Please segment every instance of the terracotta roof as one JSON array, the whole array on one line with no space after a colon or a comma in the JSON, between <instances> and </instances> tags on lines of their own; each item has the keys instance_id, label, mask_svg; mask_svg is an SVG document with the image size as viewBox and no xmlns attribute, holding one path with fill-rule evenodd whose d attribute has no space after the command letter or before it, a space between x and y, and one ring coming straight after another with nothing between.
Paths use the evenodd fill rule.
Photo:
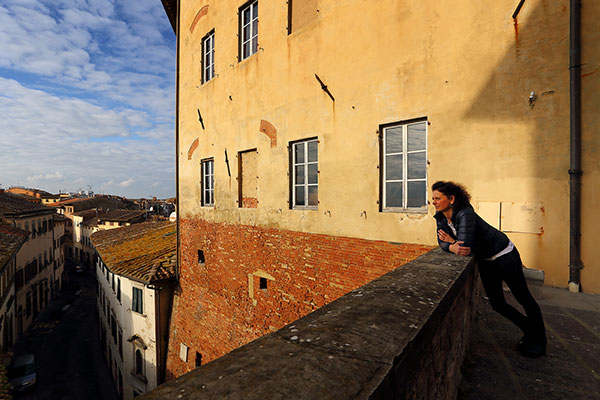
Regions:
<instances>
[{"instance_id":1,"label":"terracotta roof","mask_svg":"<svg viewBox=\"0 0 600 400\"><path fill-rule=\"evenodd\" d=\"M10 260L12 256L16 254L23 244L27 239L29 232L12 226L12 225L6 223L0 222L0 269L2 269Z\"/></svg>"},{"instance_id":2,"label":"terracotta roof","mask_svg":"<svg viewBox=\"0 0 600 400\"><path fill-rule=\"evenodd\" d=\"M109 212L99 216L99 221L108 221L127 222L131 220L139 217L145 214L147 212L143 210L115 210L110 212Z\"/></svg>"},{"instance_id":3,"label":"terracotta roof","mask_svg":"<svg viewBox=\"0 0 600 400\"><path fill-rule=\"evenodd\" d=\"M44 205L37 204L26 200L20 196L17 196L4 192L0 194L0 216L16 216L22 214L34 214L55 213L54 209L48 207Z\"/></svg>"},{"instance_id":4,"label":"terracotta roof","mask_svg":"<svg viewBox=\"0 0 600 400\"><path fill-rule=\"evenodd\" d=\"M75 216L83 217L84 221L90 219L99 215L99 212L95 209L88 209L80 211L73 213L74 217Z\"/></svg>"},{"instance_id":5,"label":"terracotta roof","mask_svg":"<svg viewBox=\"0 0 600 400\"><path fill-rule=\"evenodd\" d=\"M97 232L91 235L91 239L103 262L113 273L147 283L168 279L175 276L176 260L176 224L162 221L158 222L150 221L115 229Z\"/></svg>"},{"instance_id":6,"label":"terracotta roof","mask_svg":"<svg viewBox=\"0 0 600 400\"><path fill-rule=\"evenodd\" d=\"M71 198L57 202L51 204L55 207L64 205L83 202L95 199L93 198Z\"/></svg>"}]
</instances>

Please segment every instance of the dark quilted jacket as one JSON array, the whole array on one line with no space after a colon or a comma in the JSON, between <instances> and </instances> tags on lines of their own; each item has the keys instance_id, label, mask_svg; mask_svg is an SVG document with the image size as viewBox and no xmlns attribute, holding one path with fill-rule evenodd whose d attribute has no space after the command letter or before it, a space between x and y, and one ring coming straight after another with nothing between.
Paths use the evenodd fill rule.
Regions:
<instances>
[{"instance_id":1,"label":"dark quilted jacket","mask_svg":"<svg viewBox=\"0 0 600 400\"><path fill-rule=\"evenodd\" d=\"M488 258L498 253L508 246L509 240L507 236L487 223L477 215L472 207L470 206L453 213L451 220L458 234L454 235L445 217L440 211L433 216L437 222L437 230L441 229L458 241L464 241L463 246L471 247L471 253L478 258ZM443 250L449 251L450 243L441 241L438 237L438 243Z\"/></svg>"}]
</instances>

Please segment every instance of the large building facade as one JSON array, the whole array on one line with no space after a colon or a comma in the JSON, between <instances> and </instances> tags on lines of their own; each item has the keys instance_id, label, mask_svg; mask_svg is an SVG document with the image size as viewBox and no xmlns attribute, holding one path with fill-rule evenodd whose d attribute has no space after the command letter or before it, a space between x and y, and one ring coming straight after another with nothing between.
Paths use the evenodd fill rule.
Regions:
<instances>
[{"instance_id":1,"label":"large building facade","mask_svg":"<svg viewBox=\"0 0 600 400\"><path fill-rule=\"evenodd\" d=\"M178 34L177 143L180 290L174 301L168 369L174 377L221 355L265 333L272 331L413 258L437 244L429 188L436 180L455 180L468 186L477 212L491 224L506 232L519 249L526 267L544 270L547 285L566 287L569 281L569 3L565 1L530 0L517 11L515 1L503 0L490 3L380 0L232 1L162 1ZM581 289L594 293L600 292L600 248L594 244L600 200L592 183L600 181L598 128L600 27L596 22L600 5L583 0L582 39L582 128ZM190 358L179 353L184 347L196 355Z\"/></svg>"}]
</instances>

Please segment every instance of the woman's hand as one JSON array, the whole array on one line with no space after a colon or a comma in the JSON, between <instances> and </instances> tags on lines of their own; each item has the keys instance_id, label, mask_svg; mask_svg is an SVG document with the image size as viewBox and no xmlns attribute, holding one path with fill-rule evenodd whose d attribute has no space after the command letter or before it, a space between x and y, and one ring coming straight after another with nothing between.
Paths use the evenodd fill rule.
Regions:
<instances>
[{"instance_id":1,"label":"woman's hand","mask_svg":"<svg viewBox=\"0 0 600 400\"><path fill-rule=\"evenodd\" d=\"M450 243L454 243L455 241L450 235L441 229L439 229L438 232L438 238L442 241Z\"/></svg>"},{"instance_id":2,"label":"woman's hand","mask_svg":"<svg viewBox=\"0 0 600 400\"><path fill-rule=\"evenodd\" d=\"M470 247L462 247L461 244L465 243L462 241L457 241L449 246L449 249L451 252L460 256L468 256L470 253Z\"/></svg>"}]
</instances>

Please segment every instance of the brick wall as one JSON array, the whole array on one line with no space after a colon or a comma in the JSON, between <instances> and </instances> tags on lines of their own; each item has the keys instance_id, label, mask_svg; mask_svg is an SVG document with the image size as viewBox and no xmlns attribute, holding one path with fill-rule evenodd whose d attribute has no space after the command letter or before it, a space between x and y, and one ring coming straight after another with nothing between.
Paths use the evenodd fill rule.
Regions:
<instances>
[{"instance_id":1,"label":"brick wall","mask_svg":"<svg viewBox=\"0 0 600 400\"><path fill-rule=\"evenodd\" d=\"M274 331L380 276L412 260L429 250L430 246L394 243L289 231L253 226L217 224L199 220L181 219L180 286L174 300L167 365L167 379L173 378L194 369L196 352L201 354L203 363L213 360L267 333ZM181 343L189 348L187 362L183 362L179 356ZM198 249L203 251L205 263L198 263ZM267 286L261 290L261 282Z\"/></svg>"}]
</instances>

